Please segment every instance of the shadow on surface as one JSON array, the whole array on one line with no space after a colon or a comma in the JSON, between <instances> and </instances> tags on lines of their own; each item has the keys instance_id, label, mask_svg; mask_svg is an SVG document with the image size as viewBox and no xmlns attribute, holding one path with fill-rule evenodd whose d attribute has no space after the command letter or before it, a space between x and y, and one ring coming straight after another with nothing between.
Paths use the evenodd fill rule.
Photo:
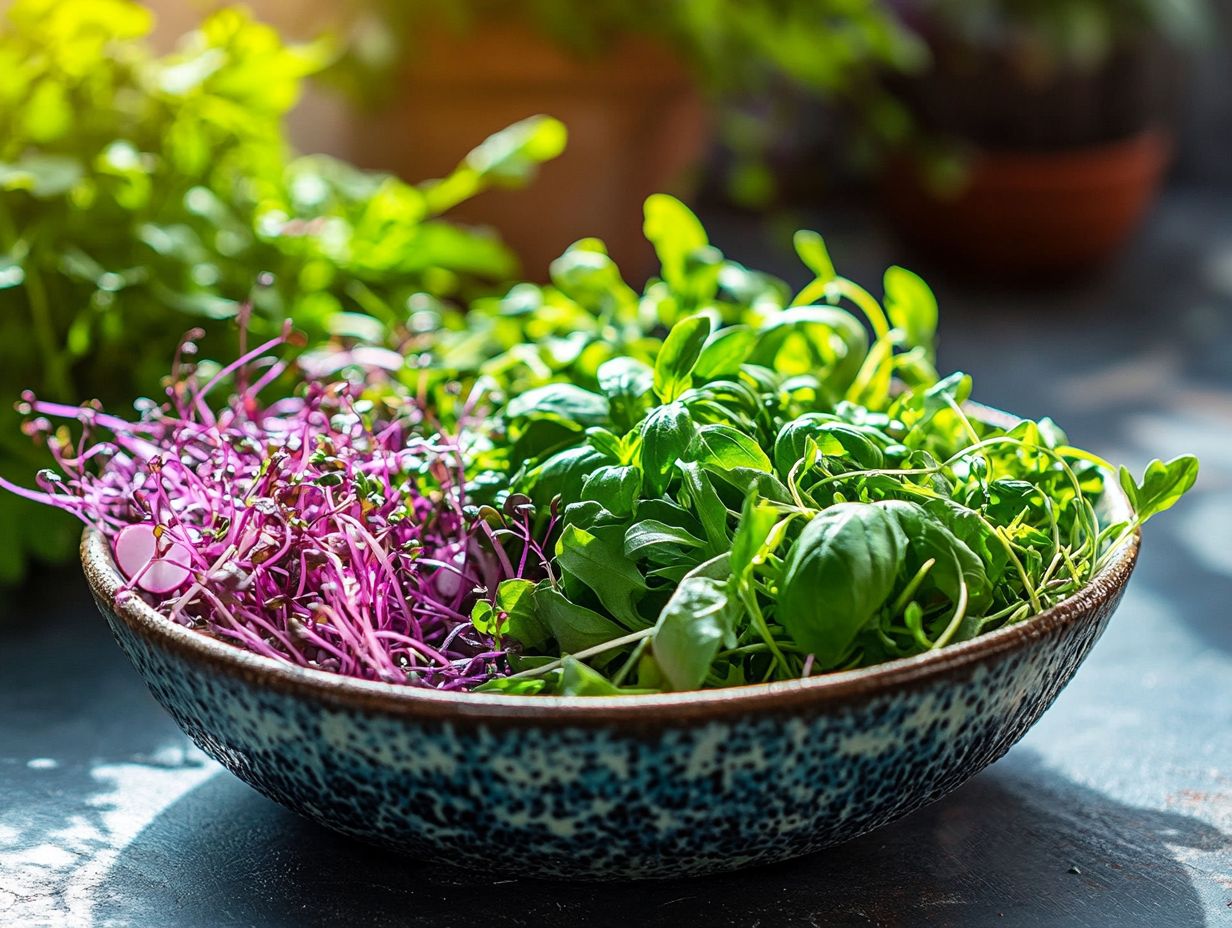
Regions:
<instances>
[{"instance_id":1,"label":"shadow on surface","mask_svg":"<svg viewBox=\"0 0 1232 928\"><path fill-rule=\"evenodd\" d=\"M1215 828L1182 814L1127 807L1051 773L1022 749L953 795L904 821L842 846L791 863L690 881L630 884L549 883L470 874L388 854L333 835L277 807L229 776L216 776L167 809L121 855L104 882L95 912L99 924L179 926L255 924L269 928L353 925L516 926L632 925L779 926L1024 926L1028 925L1205 928L1204 909L1183 865L1174 860L1173 847L1215 852L1232 844Z\"/></svg>"}]
</instances>

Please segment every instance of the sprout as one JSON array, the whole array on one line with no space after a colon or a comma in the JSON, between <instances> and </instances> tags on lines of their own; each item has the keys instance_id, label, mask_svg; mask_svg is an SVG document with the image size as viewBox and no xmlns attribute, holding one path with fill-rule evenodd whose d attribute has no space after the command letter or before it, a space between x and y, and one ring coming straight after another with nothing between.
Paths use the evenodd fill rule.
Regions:
<instances>
[{"instance_id":1,"label":"sprout","mask_svg":"<svg viewBox=\"0 0 1232 928\"><path fill-rule=\"evenodd\" d=\"M423 435L420 423L436 419L396 393L375 404L364 396L370 384L304 378L294 397L265 406L257 398L262 388L285 374L287 364L271 355L290 335L286 332L208 375L177 361L164 405L142 402L132 422L90 406L72 407L25 397L24 403L42 435L52 419L79 423L80 437L49 442L56 467L38 472L39 492L0 481L15 493L70 512L108 538L125 581L116 602L136 594L171 620L269 658L366 679L445 689L470 689L506 668L503 649L469 622L473 605L507 578L542 576L545 556L531 528L532 513L510 506L502 516L487 506L481 522L467 515L459 440L446 434ZM388 392L387 359L359 371ZM216 409L208 400L228 379L237 384L237 394ZM186 341L177 357L190 355Z\"/></svg>"}]
</instances>

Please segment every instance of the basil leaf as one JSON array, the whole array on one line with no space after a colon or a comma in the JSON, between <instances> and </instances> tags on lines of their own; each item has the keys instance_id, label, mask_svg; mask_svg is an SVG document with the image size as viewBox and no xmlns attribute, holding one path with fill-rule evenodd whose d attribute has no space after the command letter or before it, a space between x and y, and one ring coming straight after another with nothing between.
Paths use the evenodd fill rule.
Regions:
<instances>
[{"instance_id":1,"label":"basil leaf","mask_svg":"<svg viewBox=\"0 0 1232 928\"><path fill-rule=\"evenodd\" d=\"M744 508L733 539L730 560L731 575L739 580L752 566L755 557L767 539L780 517L778 510L764 503L754 494L750 494L746 499Z\"/></svg>"},{"instance_id":2,"label":"basil leaf","mask_svg":"<svg viewBox=\"0 0 1232 928\"><path fill-rule=\"evenodd\" d=\"M606 398L571 384L563 383L554 383L527 391L511 399L505 410L506 417L510 419L552 417L584 426L600 426L608 420L609 404Z\"/></svg>"},{"instance_id":3,"label":"basil leaf","mask_svg":"<svg viewBox=\"0 0 1232 928\"><path fill-rule=\"evenodd\" d=\"M898 500L887 500L875 504L890 514L898 523L907 541L904 564L906 575L913 575L926 560L934 559L935 563L928 573L923 589L937 589L955 604L960 596L960 577L967 590L970 610L980 611L990 604L993 591L983 561L964 542L917 504Z\"/></svg>"},{"instance_id":4,"label":"basil leaf","mask_svg":"<svg viewBox=\"0 0 1232 928\"><path fill-rule=\"evenodd\" d=\"M638 468L621 465L606 465L595 470L584 479L581 490L581 501L596 501L615 516L626 516L632 514L642 487L642 473Z\"/></svg>"},{"instance_id":5,"label":"basil leaf","mask_svg":"<svg viewBox=\"0 0 1232 928\"><path fill-rule=\"evenodd\" d=\"M684 456L695 434L695 429L689 409L681 402L673 402L657 408L648 415L640 427L641 439L640 461L647 483L655 494L662 493L666 486L679 458Z\"/></svg>"},{"instance_id":6,"label":"basil leaf","mask_svg":"<svg viewBox=\"0 0 1232 928\"><path fill-rule=\"evenodd\" d=\"M709 241L704 229L693 212L676 198L665 194L653 194L645 200L643 232L653 246L660 263L662 278L674 292L684 292L688 287L686 261L690 253L708 247Z\"/></svg>"},{"instance_id":7,"label":"basil leaf","mask_svg":"<svg viewBox=\"0 0 1232 928\"><path fill-rule=\"evenodd\" d=\"M757 343L750 355L749 362L786 374L826 372L824 384L836 396L842 396L858 376L868 351L868 335L862 324L845 310L827 306L799 306L787 309L775 315L762 326Z\"/></svg>"},{"instance_id":8,"label":"basil leaf","mask_svg":"<svg viewBox=\"0 0 1232 928\"><path fill-rule=\"evenodd\" d=\"M567 696L599 696L628 695L649 691L640 689L618 687L610 682L607 678L584 663L567 655L563 660L560 687L560 694Z\"/></svg>"},{"instance_id":9,"label":"basil leaf","mask_svg":"<svg viewBox=\"0 0 1232 928\"><path fill-rule=\"evenodd\" d=\"M817 283L823 285L835 279L837 275L822 236L812 230L798 230L793 237L793 245L802 262L814 273Z\"/></svg>"},{"instance_id":10,"label":"basil leaf","mask_svg":"<svg viewBox=\"0 0 1232 928\"><path fill-rule=\"evenodd\" d=\"M619 357L605 362L598 367L597 377L600 390L609 400L613 420L623 429L627 429L643 417L654 382L654 371L646 364L631 357Z\"/></svg>"},{"instance_id":11,"label":"basil leaf","mask_svg":"<svg viewBox=\"0 0 1232 928\"><path fill-rule=\"evenodd\" d=\"M735 609L729 599L724 582L705 577L689 576L684 579L660 614L652 642L652 650L656 662L674 690L685 691L700 688L721 646L735 647L734 617Z\"/></svg>"},{"instance_id":12,"label":"basil leaf","mask_svg":"<svg viewBox=\"0 0 1232 928\"><path fill-rule=\"evenodd\" d=\"M680 555L680 549L701 548L705 543L685 529L648 519L632 525L626 532L623 549L625 554L630 557L656 559L656 549L667 549L662 556L666 558Z\"/></svg>"},{"instance_id":13,"label":"basil leaf","mask_svg":"<svg viewBox=\"0 0 1232 928\"><path fill-rule=\"evenodd\" d=\"M930 361L933 356L938 317L938 304L932 291L919 276L902 267L892 266L884 273L885 309L893 326L903 334L904 348L923 348Z\"/></svg>"},{"instance_id":14,"label":"basil leaf","mask_svg":"<svg viewBox=\"0 0 1232 928\"><path fill-rule=\"evenodd\" d=\"M550 687L550 680L546 677L528 677L524 678L494 677L475 687L473 691L482 693L493 692L509 695L527 696L540 694Z\"/></svg>"},{"instance_id":15,"label":"basil leaf","mask_svg":"<svg viewBox=\"0 0 1232 928\"><path fill-rule=\"evenodd\" d=\"M556 453L530 470L524 475L513 480L514 489L529 496L536 506L547 506L554 498L575 499L579 497L583 481L595 468L611 463L607 456L587 445L579 445Z\"/></svg>"},{"instance_id":16,"label":"basil leaf","mask_svg":"<svg viewBox=\"0 0 1232 928\"><path fill-rule=\"evenodd\" d=\"M703 426L698 430L688 451L689 458L708 470L722 472L750 470L768 473L771 469L770 460L753 438L728 425L714 424Z\"/></svg>"},{"instance_id":17,"label":"basil leaf","mask_svg":"<svg viewBox=\"0 0 1232 928\"><path fill-rule=\"evenodd\" d=\"M875 437L877 431L838 421L828 414L806 414L784 425L775 440L774 451L775 468L784 479L793 467L804 455L807 442L811 439L821 454L828 457L849 459L858 469L875 469L884 466L884 454Z\"/></svg>"},{"instance_id":18,"label":"basil leaf","mask_svg":"<svg viewBox=\"0 0 1232 928\"><path fill-rule=\"evenodd\" d=\"M849 653L856 638L890 598L900 571L906 540L896 520L880 506L855 502L835 505L818 513L805 527L787 556L776 615L777 619L801 649L814 655L818 667L827 668L840 664Z\"/></svg>"},{"instance_id":19,"label":"basil leaf","mask_svg":"<svg viewBox=\"0 0 1232 928\"><path fill-rule=\"evenodd\" d=\"M702 380L734 376L748 357L757 340L757 333L752 327L745 325L732 325L711 334L701 352L693 371L694 376Z\"/></svg>"},{"instance_id":20,"label":"basil leaf","mask_svg":"<svg viewBox=\"0 0 1232 928\"><path fill-rule=\"evenodd\" d=\"M485 605L494 631L501 636L515 639L527 648L542 649L550 640L550 631L536 615L533 602L536 585L533 581L518 578L501 581L497 591L495 605L482 601L476 604L475 611L480 612ZM475 623L475 612L471 619Z\"/></svg>"},{"instance_id":21,"label":"basil leaf","mask_svg":"<svg viewBox=\"0 0 1232 928\"><path fill-rule=\"evenodd\" d=\"M710 319L703 315L697 314L683 318L673 326L664 340L655 363L653 381L654 389L664 403L670 403L679 397L692 383L692 373L711 329Z\"/></svg>"},{"instance_id":22,"label":"basil leaf","mask_svg":"<svg viewBox=\"0 0 1232 928\"><path fill-rule=\"evenodd\" d=\"M687 506L691 505L700 519L711 553L728 549L730 538L727 528L728 511L705 473L697 463L678 461L676 465L682 476L681 501Z\"/></svg>"}]
</instances>

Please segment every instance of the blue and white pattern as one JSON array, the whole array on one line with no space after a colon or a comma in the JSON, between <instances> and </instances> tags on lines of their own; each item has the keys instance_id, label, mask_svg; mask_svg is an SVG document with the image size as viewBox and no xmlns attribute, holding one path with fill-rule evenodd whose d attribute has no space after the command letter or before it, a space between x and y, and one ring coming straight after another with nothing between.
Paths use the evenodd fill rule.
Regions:
<instances>
[{"instance_id":1,"label":"blue and white pattern","mask_svg":"<svg viewBox=\"0 0 1232 928\"><path fill-rule=\"evenodd\" d=\"M1103 630L1134 564L1131 549L1088 598L1054 609L1055 618L1000 632L1002 644L977 640L975 657L962 658L962 647L904 664L917 670L889 678L859 670L842 693L822 692L809 683L773 685L752 698L738 691L642 698L640 707L611 700L561 700L463 694L445 703L379 684L365 684L276 664L181 629L142 606L113 609L114 570L92 557L86 542L86 566L98 603L119 641L159 701L203 750L267 796L333 829L432 860L514 874L590 879L665 878L727 870L799 856L874 829L946 794L1004 753L1050 705Z\"/></svg>"}]
</instances>

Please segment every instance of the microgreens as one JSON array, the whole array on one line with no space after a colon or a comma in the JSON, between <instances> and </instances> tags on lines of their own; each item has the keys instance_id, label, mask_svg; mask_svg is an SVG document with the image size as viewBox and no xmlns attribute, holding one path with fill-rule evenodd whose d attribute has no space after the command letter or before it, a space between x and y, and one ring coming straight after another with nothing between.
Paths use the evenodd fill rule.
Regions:
<instances>
[{"instance_id":1,"label":"microgreens","mask_svg":"<svg viewBox=\"0 0 1232 928\"><path fill-rule=\"evenodd\" d=\"M971 379L958 373L940 379L932 367L937 304L921 278L899 267L886 272L884 301L836 272L819 235L801 231L795 247L816 278L791 299L777 283L761 278L753 301L742 303L723 288L725 263L683 205L662 196L647 203L647 232L658 249L664 271L639 302L680 309L657 350L607 357L591 378L566 365L558 378L508 403L498 426L511 449L509 489L553 511L551 571L540 581L507 581L518 597L504 624L493 624L485 606L476 611L507 649L510 675L484 684L488 690L577 694L680 690L795 678L920 654L1029 618L1088 584L1110 553L1147 519L1174 504L1195 481L1198 462L1189 456L1151 464L1141 484L1119 472L1133 516L1108 523L1104 488L1117 471L1096 456L1073 447L1050 419L1001 427L968 412ZM609 301L592 291L591 306L611 305L628 297L618 288Z\"/></svg>"},{"instance_id":2,"label":"microgreens","mask_svg":"<svg viewBox=\"0 0 1232 928\"><path fill-rule=\"evenodd\" d=\"M1081 590L1143 522L1174 505L1197 480L1193 456L1149 464L1141 481L1078 448L1049 419L995 424L970 411L971 379L933 369L937 304L923 280L899 267L885 273L883 300L836 272L820 236L801 231L795 247L815 278L793 297L783 283L723 259L691 212L668 196L648 200L646 228L663 268L639 296L625 284L598 241L579 242L554 264L551 286L517 285L504 297L474 306L471 329L423 333L415 371L378 356L309 357L310 365L352 376L336 382L306 375L295 397L262 407L258 394L284 374L268 355L286 336L262 344L202 383L186 344L176 362L166 404L141 403L137 421L26 398L29 433L46 438L58 468L40 473L41 492L7 488L74 513L110 538L130 590L178 621L272 657L372 679L522 694L608 695L697 689L801 678L930 652L1027 619ZM234 381L235 396L216 411L207 400L220 384ZM80 439L50 424L54 417L80 422ZM1118 481L1127 506L1111 505L1110 484Z\"/></svg>"},{"instance_id":3,"label":"microgreens","mask_svg":"<svg viewBox=\"0 0 1232 928\"><path fill-rule=\"evenodd\" d=\"M140 595L172 620L267 657L369 679L459 690L487 680L505 661L501 647L469 621L472 607L505 579L540 575L544 558L530 533L528 513L511 506L477 520L468 513L462 488L459 439L430 430L420 406L375 384L304 380L296 396L263 406L259 392L282 374L286 365L267 354L286 339L279 337L259 346L204 383L189 360L193 343L182 345L167 404L142 403L145 413L131 422L90 407L68 407L26 396L27 433L45 439L57 468L39 473L40 493L0 481L0 486L72 513L108 537L126 582L122 596ZM237 395L216 413L209 404L213 390L228 377L236 378ZM52 424L55 418L79 424L79 438Z\"/></svg>"}]
</instances>

